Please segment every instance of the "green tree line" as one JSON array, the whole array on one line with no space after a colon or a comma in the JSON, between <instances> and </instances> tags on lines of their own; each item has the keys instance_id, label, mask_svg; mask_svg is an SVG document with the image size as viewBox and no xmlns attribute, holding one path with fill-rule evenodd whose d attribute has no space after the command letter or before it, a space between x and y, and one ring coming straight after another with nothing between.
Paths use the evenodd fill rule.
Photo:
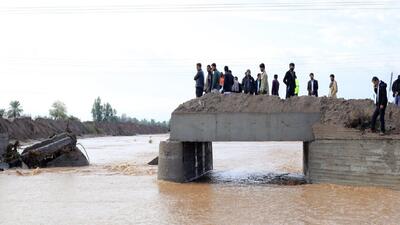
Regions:
<instances>
[{"instance_id":1,"label":"green tree line","mask_svg":"<svg viewBox=\"0 0 400 225\"><path fill-rule=\"evenodd\" d=\"M111 122L134 123L136 124L154 126L169 127L169 122L165 121L160 122L153 119L148 120L146 119L138 119L134 117L130 117L125 114L123 114L120 116L117 115L117 110L111 106L109 102L103 103L100 97L99 97L94 100L91 111L93 119L93 121L98 122L104 122L102 121ZM49 110L49 118L56 120L73 120L80 121L79 118L69 115L66 104L61 101L57 100L51 106ZM0 118L8 118L12 119L21 117L24 111L22 105L19 101L15 100L10 102L8 109L0 108Z\"/></svg>"}]
</instances>

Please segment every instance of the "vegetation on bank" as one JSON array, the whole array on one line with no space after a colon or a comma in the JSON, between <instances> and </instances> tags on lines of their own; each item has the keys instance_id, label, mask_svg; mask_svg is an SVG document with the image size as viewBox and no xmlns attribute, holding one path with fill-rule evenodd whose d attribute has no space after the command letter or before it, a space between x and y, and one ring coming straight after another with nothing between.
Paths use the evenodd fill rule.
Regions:
<instances>
[{"instance_id":1,"label":"vegetation on bank","mask_svg":"<svg viewBox=\"0 0 400 225\"><path fill-rule=\"evenodd\" d=\"M126 123L130 123L147 126L154 126L168 128L170 123L166 121L157 121L153 119L148 120L146 119L142 119L140 120L134 117L130 117L125 114L118 116L116 109L112 107L110 103L102 103L101 97L97 97L94 101L91 111L93 122ZM68 115L67 107L66 104L60 101L55 101L51 106L49 110L49 117L38 117L36 118L47 119L59 120L72 121L80 121L80 119L72 115ZM18 101L11 101L8 109L0 108L0 118L5 118L14 119L22 117L31 117L22 115L23 111L22 104Z\"/></svg>"}]
</instances>

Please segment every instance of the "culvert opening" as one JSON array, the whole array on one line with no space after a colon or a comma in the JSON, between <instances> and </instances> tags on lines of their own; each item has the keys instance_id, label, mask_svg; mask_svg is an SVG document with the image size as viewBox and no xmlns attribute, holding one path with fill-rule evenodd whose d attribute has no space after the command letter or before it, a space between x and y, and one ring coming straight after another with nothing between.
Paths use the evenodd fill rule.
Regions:
<instances>
[{"instance_id":1,"label":"culvert opening","mask_svg":"<svg viewBox=\"0 0 400 225\"><path fill-rule=\"evenodd\" d=\"M204 176L197 180L197 182L221 183L234 184L267 184L290 185L296 185L305 184L306 180L304 175L303 142L213 142L213 170L208 173Z\"/></svg>"}]
</instances>

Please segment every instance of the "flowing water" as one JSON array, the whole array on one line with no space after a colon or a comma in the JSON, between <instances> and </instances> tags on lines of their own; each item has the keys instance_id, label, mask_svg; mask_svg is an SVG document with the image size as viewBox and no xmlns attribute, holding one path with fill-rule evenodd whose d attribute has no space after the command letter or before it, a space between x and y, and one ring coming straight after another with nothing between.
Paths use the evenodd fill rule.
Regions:
<instances>
[{"instance_id":1,"label":"flowing water","mask_svg":"<svg viewBox=\"0 0 400 225\"><path fill-rule=\"evenodd\" d=\"M157 167L145 165L158 154L158 141L168 139L167 135L151 136L87 138L79 141L86 147L92 165L88 167L27 170L11 170L0 173L0 224L50 224L59 225L96 224L100 225L111 224L400 224L400 192L388 189L368 187L354 187L330 185L311 185L287 186L266 184L256 181L271 173L302 173L302 143L214 143L214 171L211 175L212 182L181 184L157 181Z\"/></svg>"}]
</instances>

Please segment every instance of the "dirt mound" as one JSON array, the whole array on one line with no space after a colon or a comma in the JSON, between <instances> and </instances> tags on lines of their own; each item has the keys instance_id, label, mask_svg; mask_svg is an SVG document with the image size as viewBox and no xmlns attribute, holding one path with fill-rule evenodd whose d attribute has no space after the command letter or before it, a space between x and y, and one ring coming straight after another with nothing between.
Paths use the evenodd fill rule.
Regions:
<instances>
[{"instance_id":1,"label":"dirt mound","mask_svg":"<svg viewBox=\"0 0 400 225\"><path fill-rule=\"evenodd\" d=\"M125 136L129 136L139 134L148 134L167 133L168 129L164 127L158 126L143 125L132 123L106 122L94 123L96 122L82 122L74 120L59 120L45 119L41 118L33 120L30 118L21 118L10 120L0 118L0 133L8 133L10 139L23 140L46 138L55 134L58 134L66 131L67 127L73 133L79 136L88 135L94 135Z\"/></svg>"},{"instance_id":2,"label":"dirt mound","mask_svg":"<svg viewBox=\"0 0 400 225\"><path fill-rule=\"evenodd\" d=\"M319 98L307 96L295 97L285 100L275 96L235 94L226 95L216 94L208 94L200 98L191 100L182 104L173 112L174 114L185 113L235 113L239 112L252 113L269 113L292 112L321 112L321 124L342 126L348 128L365 129L369 127L372 114L375 108L375 103L371 100L365 99L357 100L353 99L349 100L341 99L335 99L324 97ZM395 133L400 133L400 108L390 104L386 111L386 123L387 129Z\"/></svg>"}]
</instances>

